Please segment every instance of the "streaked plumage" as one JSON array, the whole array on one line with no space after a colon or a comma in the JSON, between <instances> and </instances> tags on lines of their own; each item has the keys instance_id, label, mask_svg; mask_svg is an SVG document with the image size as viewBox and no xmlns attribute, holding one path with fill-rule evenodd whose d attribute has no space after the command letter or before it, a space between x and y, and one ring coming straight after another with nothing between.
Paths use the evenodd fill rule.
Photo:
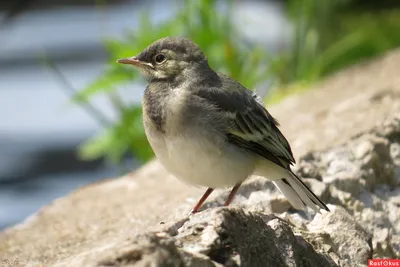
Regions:
<instances>
[{"instance_id":1,"label":"streaked plumage","mask_svg":"<svg viewBox=\"0 0 400 267\"><path fill-rule=\"evenodd\" d=\"M244 180L253 173L271 179L295 208L300 209L307 205L317 211L321 208L327 210L326 205L290 170L290 165L296 163L289 144L278 128L278 123L267 110L256 95L228 76L214 72L209 66L206 58L198 46L189 40L177 37L167 37L153 43L136 57L120 60L120 62L137 66L149 83L144 94L143 105L144 125L149 142L158 158L168 171L187 183L215 188L235 186L236 190Z\"/></svg>"}]
</instances>

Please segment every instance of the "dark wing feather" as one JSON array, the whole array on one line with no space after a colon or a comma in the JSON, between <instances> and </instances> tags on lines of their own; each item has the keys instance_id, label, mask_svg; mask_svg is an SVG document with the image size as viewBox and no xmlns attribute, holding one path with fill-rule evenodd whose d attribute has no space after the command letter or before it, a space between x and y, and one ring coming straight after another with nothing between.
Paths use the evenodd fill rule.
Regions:
<instances>
[{"instance_id":1,"label":"dark wing feather","mask_svg":"<svg viewBox=\"0 0 400 267\"><path fill-rule=\"evenodd\" d=\"M236 142L237 138L239 138L250 147L251 150L258 151L259 155L261 147L264 153L260 156L266 157L265 153L271 153L280 160L288 164L293 164L295 161L289 143L280 131L277 126L278 125L276 121L260 103L253 101L252 106L248 106L246 110L241 112L237 112L235 117L233 120L233 124L229 131L229 135L237 137L233 140Z\"/></svg>"},{"instance_id":2,"label":"dark wing feather","mask_svg":"<svg viewBox=\"0 0 400 267\"><path fill-rule=\"evenodd\" d=\"M195 93L198 96L205 99L219 108L229 121L228 125L227 134L228 141L238 146L249 150L285 168L295 162L289 143L278 128L278 123L264 107L255 94L238 83L224 75L220 75L222 85L218 88L203 88Z\"/></svg>"}]
</instances>

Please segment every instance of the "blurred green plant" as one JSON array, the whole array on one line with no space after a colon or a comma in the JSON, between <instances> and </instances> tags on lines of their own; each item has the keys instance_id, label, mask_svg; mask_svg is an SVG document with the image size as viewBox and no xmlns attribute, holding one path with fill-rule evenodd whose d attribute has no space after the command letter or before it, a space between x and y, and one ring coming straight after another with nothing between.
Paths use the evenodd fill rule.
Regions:
<instances>
[{"instance_id":1,"label":"blurred green plant","mask_svg":"<svg viewBox=\"0 0 400 267\"><path fill-rule=\"evenodd\" d=\"M269 63L269 74L276 82L267 101L271 103L279 100L292 93L306 90L313 83L327 75L350 65L378 55L389 50L400 46L400 3L395 1L385 1L380 9L379 3L371 1L343 0L287 0L286 5L287 15L293 27L291 36L292 40L289 46L276 56ZM374 3L371 5L367 2Z\"/></svg>"},{"instance_id":2,"label":"blurred green plant","mask_svg":"<svg viewBox=\"0 0 400 267\"><path fill-rule=\"evenodd\" d=\"M245 86L252 89L269 82L271 87L266 98L267 103L276 102L290 94L306 90L310 84L333 72L366 58L374 56L400 45L400 9L381 10L378 12L374 9L360 9L356 0L286 0L285 5L288 19L292 22L293 27L290 37L290 44L274 56L270 55L260 47L247 45L241 40L233 25L232 5L228 5L223 13L216 8L217 0L202 0L196 1L184 0L184 6L175 17L160 24L155 24L150 21L148 14L143 13L137 30L128 32L124 40L105 40L106 46L111 55L103 74L90 85L75 95L73 99L79 103L87 103L95 95L101 93L106 94L119 114L119 120L112 126L106 128L105 132L93 138L81 146L79 150L81 157L85 159L92 159L104 156L117 163L125 153L132 153L144 162L153 156L145 136L141 116L141 108L136 104L122 102L116 89L119 85L140 81L139 73L131 68L115 63L118 58L136 55L153 41L162 37L174 35L185 36L195 41L207 55L211 66L215 69L226 73L238 80Z\"/></svg>"}]
</instances>

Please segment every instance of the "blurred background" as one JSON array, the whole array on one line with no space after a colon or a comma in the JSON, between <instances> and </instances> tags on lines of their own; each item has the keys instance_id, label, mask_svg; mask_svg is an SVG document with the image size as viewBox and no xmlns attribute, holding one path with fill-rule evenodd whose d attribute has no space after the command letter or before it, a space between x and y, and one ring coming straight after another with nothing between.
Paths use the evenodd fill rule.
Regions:
<instances>
[{"instance_id":1,"label":"blurred background","mask_svg":"<svg viewBox=\"0 0 400 267\"><path fill-rule=\"evenodd\" d=\"M114 177L134 170L153 156L143 132L140 103L145 83L133 69L114 63L118 58L135 55L156 39L171 35L182 35L193 39L207 55L211 66L232 76L246 86L262 95L268 105L278 102L288 95L301 92L327 75L400 46L400 2L396 0L244 0L240 1L218 0L112 0L58 0L17 0L0 2L0 229L17 223L38 211L41 207L79 187L95 181Z\"/></svg>"}]
</instances>

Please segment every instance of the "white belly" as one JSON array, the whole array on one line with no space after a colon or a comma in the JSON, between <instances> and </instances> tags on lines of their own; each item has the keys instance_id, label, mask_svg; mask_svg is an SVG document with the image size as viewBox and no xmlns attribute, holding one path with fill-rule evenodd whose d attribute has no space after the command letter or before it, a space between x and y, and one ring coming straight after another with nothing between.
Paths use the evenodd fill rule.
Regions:
<instances>
[{"instance_id":1,"label":"white belly","mask_svg":"<svg viewBox=\"0 0 400 267\"><path fill-rule=\"evenodd\" d=\"M178 178L190 184L216 188L220 188L232 186L246 179L254 170L256 160L252 154L240 152L236 147L229 145L223 145L213 140L209 140L201 133L196 136L186 133L173 137L165 138L159 132L153 132L147 134L150 143L157 157L169 172Z\"/></svg>"}]
</instances>

